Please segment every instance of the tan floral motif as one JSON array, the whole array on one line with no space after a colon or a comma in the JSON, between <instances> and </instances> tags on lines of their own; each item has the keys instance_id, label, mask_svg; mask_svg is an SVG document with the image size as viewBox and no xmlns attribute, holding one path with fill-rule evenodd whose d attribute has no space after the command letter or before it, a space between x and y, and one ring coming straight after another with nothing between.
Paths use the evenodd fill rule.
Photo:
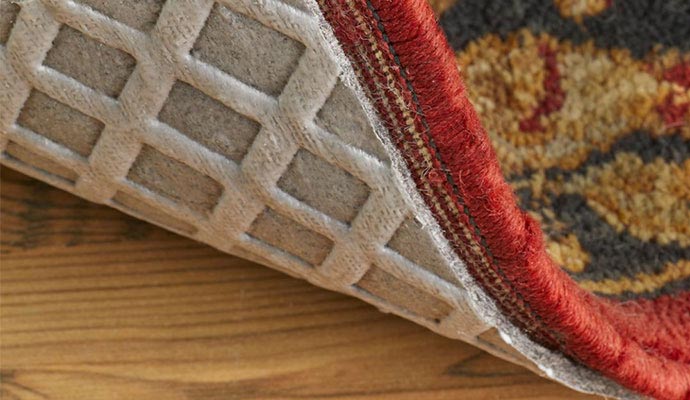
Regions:
<instances>
[{"instance_id":1,"label":"tan floral motif","mask_svg":"<svg viewBox=\"0 0 690 400\"><path fill-rule=\"evenodd\" d=\"M572 18L578 22L581 22L584 17L596 15L604 11L612 4L612 0L554 0L554 2L563 17Z\"/></svg>"},{"instance_id":2,"label":"tan floral motif","mask_svg":"<svg viewBox=\"0 0 690 400\"><path fill-rule=\"evenodd\" d=\"M591 41L577 46L544 34L538 36L526 29L510 35L504 40L495 34L490 34L470 44L457 58L467 83L470 97L481 116L484 124L495 145L504 172L509 176L533 169L541 169L557 166L569 169L576 168L595 149L606 151L615 140L634 130L645 129L657 135L669 134L670 130L662 111L668 107L669 97L675 105L682 105L689 97L690 89L665 79L665 71L676 65L690 62L690 56L673 51L662 54L652 54L645 60L634 60L626 49L598 50ZM531 116L548 93L544 83L547 78L546 64L540 52L544 47L552 50L556 56L560 86L565 95L561 108L538 117L542 130L526 132L519 124ZM684 135L690 138L690 124L675 123ZM681 120L688 120L687 113L681 116Z\"/></svg>"}]
</instances>

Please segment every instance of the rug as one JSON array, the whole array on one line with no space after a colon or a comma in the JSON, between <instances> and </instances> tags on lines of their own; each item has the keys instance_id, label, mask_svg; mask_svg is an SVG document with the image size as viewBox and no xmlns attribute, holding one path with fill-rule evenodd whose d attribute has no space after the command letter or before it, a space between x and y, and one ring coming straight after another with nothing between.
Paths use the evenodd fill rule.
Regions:
<instances>
[{"instance_id":1,"label":"rug","mask_svg":"<svg viewBox=\"0 0 690 400\"><path fill-rule=\"evenodd\" d=\"M690 397L690 139L690 7L686 2L628 1L464 1L432 1L445 35L435 30L432 16L426 14L420 1L357 1L342 5L323 1L324 11L388 126L428 207L474 279L510 319L537 342L556 350L643 394L664 398ZM454 79L456 62L467 88ZM446 50L446 38L454 51Z\"/></svg>"}]
</instances>

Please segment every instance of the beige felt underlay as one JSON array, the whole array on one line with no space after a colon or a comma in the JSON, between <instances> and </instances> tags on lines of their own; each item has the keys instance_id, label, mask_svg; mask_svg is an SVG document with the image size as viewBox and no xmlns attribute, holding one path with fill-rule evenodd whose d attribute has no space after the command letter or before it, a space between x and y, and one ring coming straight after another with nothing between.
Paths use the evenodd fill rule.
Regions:
<instances>
[{"instance_id":1,"label":"beige felt underlay","mask_svg":"<svg viewBox=\"0 0 690 400\"><path fill-rule=\"evenodd\" d=\"M0 0L0 140L2 163L92 201L103 203L231 253L246 257L324 287L352 295L448 336L469 341L515 362L534 367L500 339L495 330L479 321L468 306L465 291L414 213L391 169L391 161L352 90L341 81L341 70L329 52L315 16L300 1L254 0L143 0L25 1L19 6Z\"/></svg>"}]
</instances>

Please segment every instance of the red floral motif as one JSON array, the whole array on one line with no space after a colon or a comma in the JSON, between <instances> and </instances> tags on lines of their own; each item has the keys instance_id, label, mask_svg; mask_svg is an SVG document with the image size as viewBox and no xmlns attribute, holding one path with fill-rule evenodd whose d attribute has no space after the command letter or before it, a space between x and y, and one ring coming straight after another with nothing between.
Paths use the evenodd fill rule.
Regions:
<instances>
[{"instance_id":1,"label":"red floral motif","mask_svg":"<svg viewBox=\"0 0 690 400\"><path fill-rule=\"evenodd\" d=\"M539 48L539 55L544 61L546 73L543 83L545 95L531 117L521 120L519 123L520 130L524 132L543 132L545 129L541 122L541 117L546 116L561 109L564 103L566 95L561 86L561 75L558 66L556 52L546 43L542 43Z\"/></svg>"}]
</instances>

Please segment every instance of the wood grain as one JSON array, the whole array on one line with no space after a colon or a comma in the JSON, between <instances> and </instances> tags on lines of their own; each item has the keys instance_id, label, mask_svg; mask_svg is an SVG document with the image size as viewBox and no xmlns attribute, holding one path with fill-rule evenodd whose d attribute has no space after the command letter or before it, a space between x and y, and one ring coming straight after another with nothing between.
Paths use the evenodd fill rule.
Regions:
<instances>
[{"instance_id":1,"label":"wood grain","mask_svg":"<svg viewBox=\"0 0 690 400\"><path fill-rule=\"evenodd\" d=\"M4 168L2 172L0 354L2 399L294 399L317 398L344 399L578 399L586 397L458 341L449 340L395 316L385 315L361 301L331 292L177 236L103 206L94 205Z\"/></svg>"}]
</instances>

